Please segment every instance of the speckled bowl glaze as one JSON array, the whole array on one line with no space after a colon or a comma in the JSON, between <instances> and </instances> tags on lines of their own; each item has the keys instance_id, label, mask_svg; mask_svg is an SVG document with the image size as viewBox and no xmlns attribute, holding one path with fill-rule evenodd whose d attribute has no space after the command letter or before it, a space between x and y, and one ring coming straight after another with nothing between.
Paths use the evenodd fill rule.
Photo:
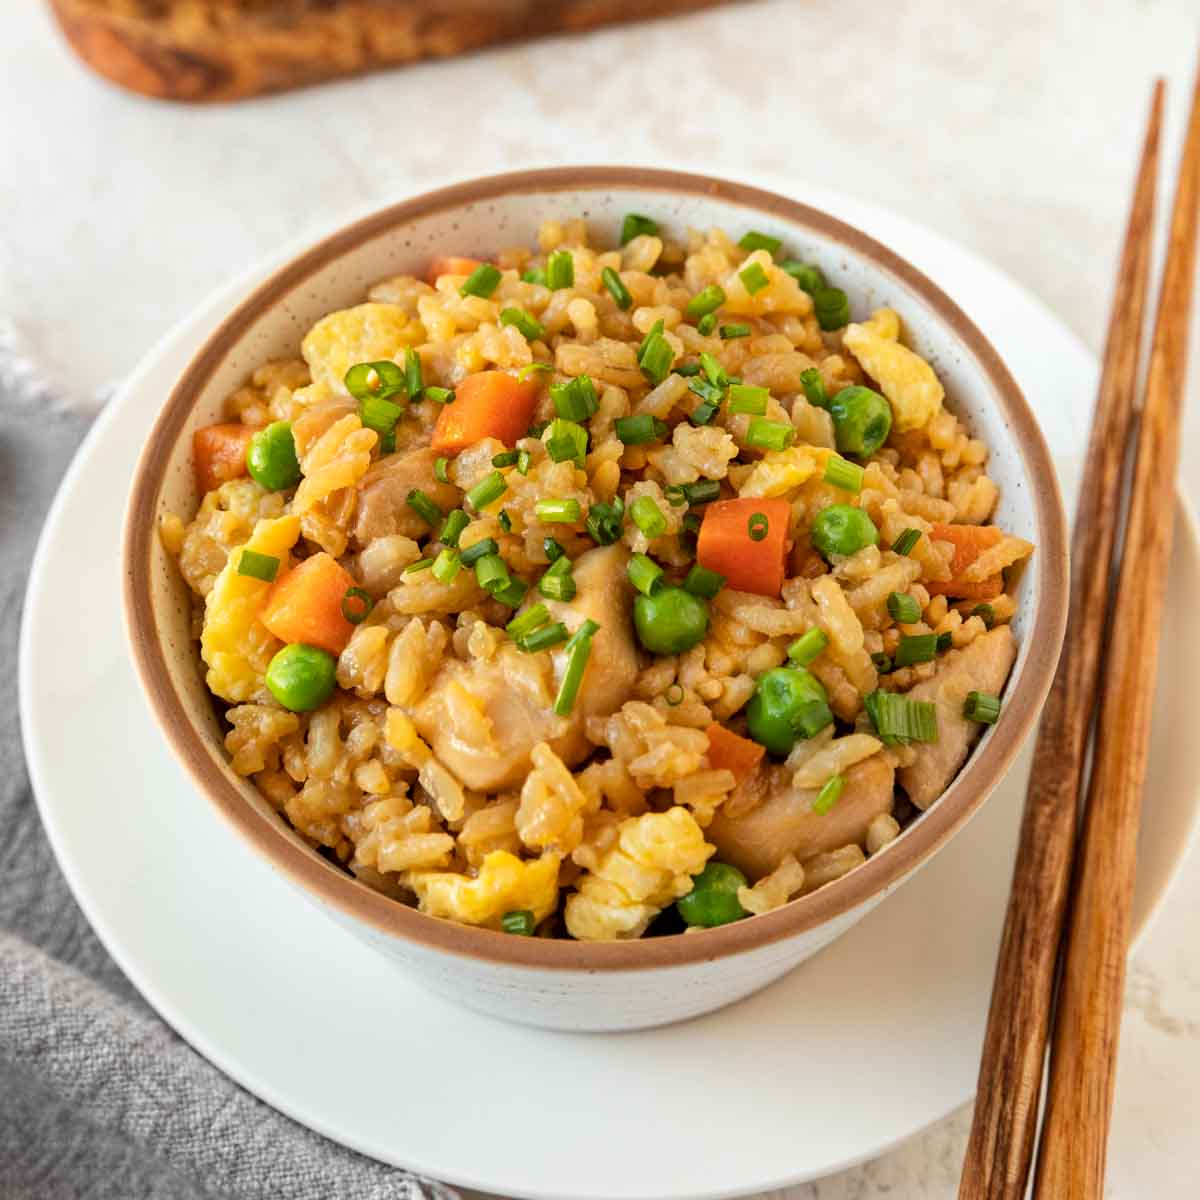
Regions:
<instances>
[{"instance_id":1,"label":"speckled bowl glaze","mask_svg":"<svg viewBox=\"0 0 1200 1200\"><path fill-rule=\"evenodd\" d=\"M330 236L270 276L217 330L186 369L149 434L134 478L126 518L123 570L127 630L140 679L165 737L201 792L259 853L329 915L439 992L478 1009L518 1022L572 1031L626 1030L659 1025L711 1011L762 988L845 932L948 842L990 794L1032 728L1053 676L1063 638L1067 601L1067 539L1064 513L1051 460L1030 408L998 355L971 321L931 281L879 243L835 218L775 194L708 177L651 169L595 167L527 171L470 181L399 203ZM484 257L497 247L532 242L544 219L580 214L607 235L628 210L649 213L667 226L762 230L780 236L797 256L816 263L849 294L856 320L884 302L900 312L909 342L933 364L947 387L948 404L991 449L990 474L1002 488L997 523L1038 546L1018 585L1019 612L1012 625L1020 646L1000 723L989 729L948 791L892 844L845 877L766 915L691 935L602 944L514 937L431 918L371 890L311 849L228 764L220 726L191 636L187 588L158 541L157 522L163 511L193 512L198 501L191 469L192 430L220 419L224 400L265 359L295 355L304 332L327 312L359 302L374 281L404 272L420 275L434 254L471 253Z\"/></svg>"}]
</instances>

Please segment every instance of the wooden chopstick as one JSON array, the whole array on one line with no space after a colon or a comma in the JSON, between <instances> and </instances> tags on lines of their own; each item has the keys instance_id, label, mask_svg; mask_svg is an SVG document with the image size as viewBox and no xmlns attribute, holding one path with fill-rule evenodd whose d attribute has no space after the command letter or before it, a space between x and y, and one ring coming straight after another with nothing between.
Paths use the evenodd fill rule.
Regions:
<instances>
[{"instance_id":1,"label":"wooden chopstick","mask_svg":"<svg viewBox=\"0 0 1200 1200\"><path fill-rule=\"evenodd\" d=\"M1121 509L1121 481L1134 411L1142 331L1146 312L1164 87L1161 79L1155 85L1119 269L1102 373L1083 476L1072 544L1072 580L1069 616L1063 655L1040 721L986 1031L973 1120L959 1192L960 1200L1017 1200L1024 1196L1031 1164L1058 955L1076 836L1077 812L1095 698L1112 558Z\"/></svg>"},{"instance_id":2,"label":"wooden chopstick","mask_svg":"<svg viewBox=\"0 0 1200 1200\"><path fill-rule=\"evenodd\" d=\"M1137 837L1150 733L1162 606L1172 535L1179 440L1193 291L1200 196L1200 77L1198 73L1174 201L1167 253L1138 434L1123 552L1113 602L1091 776L1072 893L1050 1061L1048 1090L1034 1190L1036 1200L1098 1200L1102 1195L1136 865Z\"/></svg>"}]
</instances>

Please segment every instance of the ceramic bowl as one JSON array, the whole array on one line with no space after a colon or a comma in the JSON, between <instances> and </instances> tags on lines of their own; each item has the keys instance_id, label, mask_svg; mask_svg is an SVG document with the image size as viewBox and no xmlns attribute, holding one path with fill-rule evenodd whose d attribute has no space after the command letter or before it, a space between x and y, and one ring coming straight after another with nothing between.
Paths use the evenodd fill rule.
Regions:
<instances>
[{"instance_id":1,"label":"ceramic bowl","mask_svg":"<svg viewBox=\"0 0 1200 1200\"><path fill-rule=\"evenodd\" d=\"M165 737L203 795L260 854L316 905L435 990L499 1017L559 1030L624 1030L663 1024L716 1009L761 988L844 933L949 842L1008 770L1046 695L1061 647L1067 603L1067 543L1064 513L1048 449L1020 389L983 335L936 285L881 244L826 214L774 194L718 179L663 170L594 167L526 171L465 182L397 204L335 233L278 270L226 319L191 362L150 430L133 482L126 520L123 568L128 633L141 681ZM909 342L933 364L947 387L948 404L991 449L990 473L1002 490L996 522L1038 546L1018 585L1019 611L1013 625L1020 647L1000 723L989 729L947 792L891 845L848 875L771 913L697 934L602 944L515 937L428 917L364 886L309 847L228 764L217 714L204 684L190 625L188 592L155 533L160 513L194 511L197 501L190 460L192 430L220 419L223 401L260 362L295 355L302 335L321 315L360 302L374 281L403 272L421 275L435 253L486 253L492 248L533 242L542 220L576 214L611 237L626 211L647 212L669 227L753 228L780 236L797 256L816 263L849 294L856 320L884 302L900 312Z\"/></svg>"}]
</instances>

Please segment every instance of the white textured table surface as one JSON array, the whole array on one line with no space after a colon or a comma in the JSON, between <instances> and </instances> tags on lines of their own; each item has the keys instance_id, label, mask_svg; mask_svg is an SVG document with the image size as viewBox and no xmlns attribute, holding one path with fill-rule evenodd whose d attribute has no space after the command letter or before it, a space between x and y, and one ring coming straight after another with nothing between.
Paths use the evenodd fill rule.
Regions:
<instances>
[{"instance_id":1,"label":"white textured table surface","mask_svg":"<svg viewBox=\"0 0 1200 1200\"><path fill-rule=\"evenodd\" d=\"M1199 28L1193 0L1012 0L1008 3L830 0L747 4L682 20L521 47L229 108L191 109L137 101L93 82L59 44L40 5L27 0L6 8L6 36L0 44L0 318L13 317L34 354L86 392L120 377L171 324L248 263L350 208L386 203L435 179L561 161L683 162L741 173L785 169L881 202L989 256L1048 303L1090 346L1099 350L1133 162L1152 74L1163 73L1173 84L1171 131L1177 133ZM1195 1195L1200 1166L1200 955L1192 914L1200 907L1200 852L1194 852L1173 895L1132 961L1107 1191L1121 1200ZM792 1200L949 1200L954 1194L970 1114L963 1111L873 1164L777 1195ZM1200 405L1190 405L1184 448L1184 490L1200 498Z\"/></svg>"}]
</instances>

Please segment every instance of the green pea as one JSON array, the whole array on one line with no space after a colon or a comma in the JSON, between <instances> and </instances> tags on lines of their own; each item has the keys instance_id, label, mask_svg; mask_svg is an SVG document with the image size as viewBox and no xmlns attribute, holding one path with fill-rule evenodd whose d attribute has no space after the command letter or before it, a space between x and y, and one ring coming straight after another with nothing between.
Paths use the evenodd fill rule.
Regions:
<instances>
[{"instance_id":1,"label":"green pea","mask_svg":"<svg viewBox=\"0 0 1200 1200\"><path fill-rule=\"evenodd\" d=\"M292 712L305 712L317 708L329 698L335 688L336 660L332 655L321 649L299 643L285 645L274 657L268 667L265 678L268 689L279 703Z\"/></svg>"},{"instance_id":2,"label":"green pea","mask_svg":"<svg viewBox=\"0 0 1200 1200\"><path fill-rule=\"evenodd\" d=\"M797 741L809 739L832 722L833 716L824 687L810 672L802 668L780 667L768 671L761 676L746 711L750 736L776 755L787 756Z\"/></svg>"},{"instance_id":3,"label":"green pea","mask_svg":"<svg viewBox=\"0 0 1200 1200\"><path fill-rule=\"evenodd\" d=\"M654 595L638 595L634 605L634 620L639 640L644 647L653 653L667 655L682 653L699 643L707 632L709 620L708 606L705 600L679 587L665 587L656 591Z\"/></svg>"},{"instance_id":4,"label":"green pea","mask_svg":"<svg viewBox=\"0 0 1200 1200\"><path fill-rule=\"evenodd\" d=\"M827 560L836 555L849 556L868 546L878 544L880 534L865 510L847 504L831 505L820 511L814 521L810 536L813 545Z\"/></svg>"},{"instance_id":5,"label":"green pea","mask_svg":"<svg viewBox=\"0 0 1200 1200\"><path fill-rule=\"evenodd\" d=\"M247 451L247 468L252 478L263 487L272 491L284 490L298 484L301 474L291 424L286 421L277 421L260 430L253 435Z\"/></svg>"},{"instance_id":6,"label":"green pea","mask_svg":"<svg viewBox=\"0 0 1200 1200\"><path fill-rule=\"evenodd\" d=\"M699 875L694 877L692 891L678 901L676 906L680 915L689 926L714 927L735 921L747 915L737 897L737 890L748 882L744 874L733 866L711 860Z\"/></svg>"},{"instance_id":7,"label":"green pea","mask_svg":"<svg viewBox=\"0 0 1200 1200\"><path fill-rule=\"evenodd\" d=\"M884 397L872 389L862 386L849 386L838 392L828 407L834 422L837 449L842 453L865 459L873 454L884 444L890 432L892 421L891 406Z\"/></svg>"}]
</instances>

